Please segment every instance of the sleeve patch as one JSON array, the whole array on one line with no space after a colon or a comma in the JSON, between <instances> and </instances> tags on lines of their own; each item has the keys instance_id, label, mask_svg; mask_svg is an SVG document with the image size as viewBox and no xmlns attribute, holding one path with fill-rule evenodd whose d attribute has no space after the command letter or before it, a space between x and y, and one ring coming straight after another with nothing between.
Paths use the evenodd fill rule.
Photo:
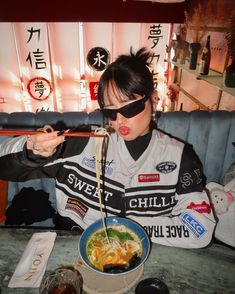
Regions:
<instances>
[{"instance_id":1,"label":"sleeve patch","mask_svg":"<svg viewBox=\"0 0 235 294\"><path fill-rule=\"evenodd\" d=\"M197 239L201 238L205 233L206 232L206 228L197 220L194 217L193 218L191 214L187 213L183 213L181 216L181 220L184 225L190 230Z\"/></svg>"},{"instance_id":2,"label":"sleeve patch","mask_svg":"<svg viewBox=\"0 0 235 294\"><path fill-rule=\"evenodd\" d=\"M193 202L190 203L187 207L187 209L191 209L197 211L199 213L206 213L210 214L211 210L211 206L207 203L204 201L200 202L202 203L196 204Z\"/></svg>"}]
</instances>

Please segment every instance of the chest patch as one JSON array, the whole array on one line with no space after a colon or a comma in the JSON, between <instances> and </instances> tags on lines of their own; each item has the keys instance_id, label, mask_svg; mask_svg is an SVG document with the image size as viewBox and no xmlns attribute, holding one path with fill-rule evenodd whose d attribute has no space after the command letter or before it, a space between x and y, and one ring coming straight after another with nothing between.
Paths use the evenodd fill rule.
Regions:
<instances>
[{"instance_id":1,"label":"chest patch","mask_svg":"<svg viewBox=\"0 0 235 294\"><path fill-rule=\"evenodd\" d=\"M158 172L166 174L171 172L175 170L177 166L175 162L167 161L166 162L162 162L157 165L156 168L156 169Z\"/></svg>"},{"instance_id":2,"label":"chest patch","mask_svg":"<svg viewBox=\"0 0 235 294\"><path fill-rule=\"evenodd\" d=\"M158 174L139 174L138 177L138 182L159 182L160 180L160 175Z\"/></svg>"}]
</instances>

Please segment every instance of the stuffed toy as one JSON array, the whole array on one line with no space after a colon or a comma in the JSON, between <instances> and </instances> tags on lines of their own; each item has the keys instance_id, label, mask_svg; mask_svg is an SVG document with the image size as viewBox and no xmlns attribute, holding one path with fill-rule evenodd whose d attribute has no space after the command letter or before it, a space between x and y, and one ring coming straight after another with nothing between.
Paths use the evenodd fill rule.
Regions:
<instances>
[{"instance_id":1,"label":"stuffed toy","mask_svg":"<svg viewBox=\"0 0 235 294\"><path fill-rule=\"evenodd\" d=\"M214 182L209 182L206 186L209 192L214 211L218 219L218 221L215 232L215 238L222 242L231 246L235 247L235 177L224 186Z\"/></svg>"},{"instance_id":2,"label":"stuffed toy","mask_svg":"<svg viewBox=\"0 0 235 294\"><path fill-rule=\"evenodd\" d=\"M229 207L235 200L235 178L234 178L224 186L214 182L211 182L206 185L206 188L209 190L212 203L216 214L220 215L227 212L229 208Z\"/></svg>"}]
</instances>

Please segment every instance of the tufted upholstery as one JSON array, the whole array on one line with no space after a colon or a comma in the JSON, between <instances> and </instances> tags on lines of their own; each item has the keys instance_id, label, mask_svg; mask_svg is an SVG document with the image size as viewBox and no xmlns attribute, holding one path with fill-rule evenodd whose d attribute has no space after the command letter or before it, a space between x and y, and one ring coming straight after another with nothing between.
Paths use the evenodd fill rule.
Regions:
<instances>
[{"instance_id":1,"label":"tufted upholstery","mask_svg":"<svg viewBox=\"0 0 235 294\"><path fill-rule=\"evenodd\" d=\"M176 137L188 142L193 145L203 164L204 168L204 172L207 178L207 182L214 181L221 183L224 175L233 162L235 162L235 146L231 143L235 142L235 111L231 112L225 111L218 111L210 112L199 110L201 111L183 112L174 112L158 113L156 114L159 128Z\"/></svg>"},{"instance_id":2,"label":"tufted upholstery","mask_svg":"<svg viewBox=\"0 0 235 294\"><path fill-rule=\"evenodd\" d=\"M180 111L174 112L156 112L155 117L155 121L157 122L158 128L176 137L193 145L204 166L204 172L207 178L207 182L214 181L222 183L224 174L235 160L235 148L231 142L235 142L235 111L231 112L225 111L219 111L209 112L200 110L189 112ZM50 124L57 130L89 125L95 127L104 125L105 121L99 111L95 111L89 114L84 112L66 112L62 113L54 112L41 112L37 113L21 112L8 114L6 113L0 113L0 128L9 129L36 129L42 127L46 124ZM23 183L17 182L16 183L10 182L8 195L9 203L16 194L24 187L34 187L36 190L41 189L50 194L50 200L55 207L54 180L48 179L39 179L28 181ZM52 220L49 219L45 221L33 224L36 226L52 226ZM5 138L0 136L0 141Z\"/></svg>"},{"instance_id":3,"label":"tufted upholstery","mask_svg":"<svg viewBox=\"0 0 235 294\"><path fill-rule=\"evenodd\" d=\"M62 113L56 112L39 112L37 113L25 112L3 113L0 112L0 128L5 129L37 129L42 127L46 124L53 126L56 130L60 130L70 128L87 125L94 125L100 126L104 124L102 114L98 111L94 111L89 114L84 112L66 112Z\"/></svg>"}]
</instances>

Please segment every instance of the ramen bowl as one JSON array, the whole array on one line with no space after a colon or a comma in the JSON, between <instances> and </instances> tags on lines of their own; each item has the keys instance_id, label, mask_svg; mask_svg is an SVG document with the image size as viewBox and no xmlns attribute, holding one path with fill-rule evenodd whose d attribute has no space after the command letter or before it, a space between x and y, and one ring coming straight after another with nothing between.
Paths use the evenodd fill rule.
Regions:
<instances>
[{"instance_id":1,"label":"ramen bowl","mask_svg":"<svg viewBox=\"0 0 235 294\"><path fill-rule=\"evenodd\" d=\"M120 217L108 217L103 220L99 220L90 225L82 234L79 241L79 251L80 257L84 264L91 270L104 275L122 275L136 270L145 263L150 251L150 240L145 230L138 224L132 220ZM105 259L103 266L102 268L97 261ZM100 241L106 247L103 251L102 244L100 248L95 245L100 245ZM101 248L103 253L100 255L100 249ZM102 241L100 240L100 236L102 236ZM126 257L130 258L127 261ZM118 249L119 246L122 249Z\"/></svg>"}]
</instances>

